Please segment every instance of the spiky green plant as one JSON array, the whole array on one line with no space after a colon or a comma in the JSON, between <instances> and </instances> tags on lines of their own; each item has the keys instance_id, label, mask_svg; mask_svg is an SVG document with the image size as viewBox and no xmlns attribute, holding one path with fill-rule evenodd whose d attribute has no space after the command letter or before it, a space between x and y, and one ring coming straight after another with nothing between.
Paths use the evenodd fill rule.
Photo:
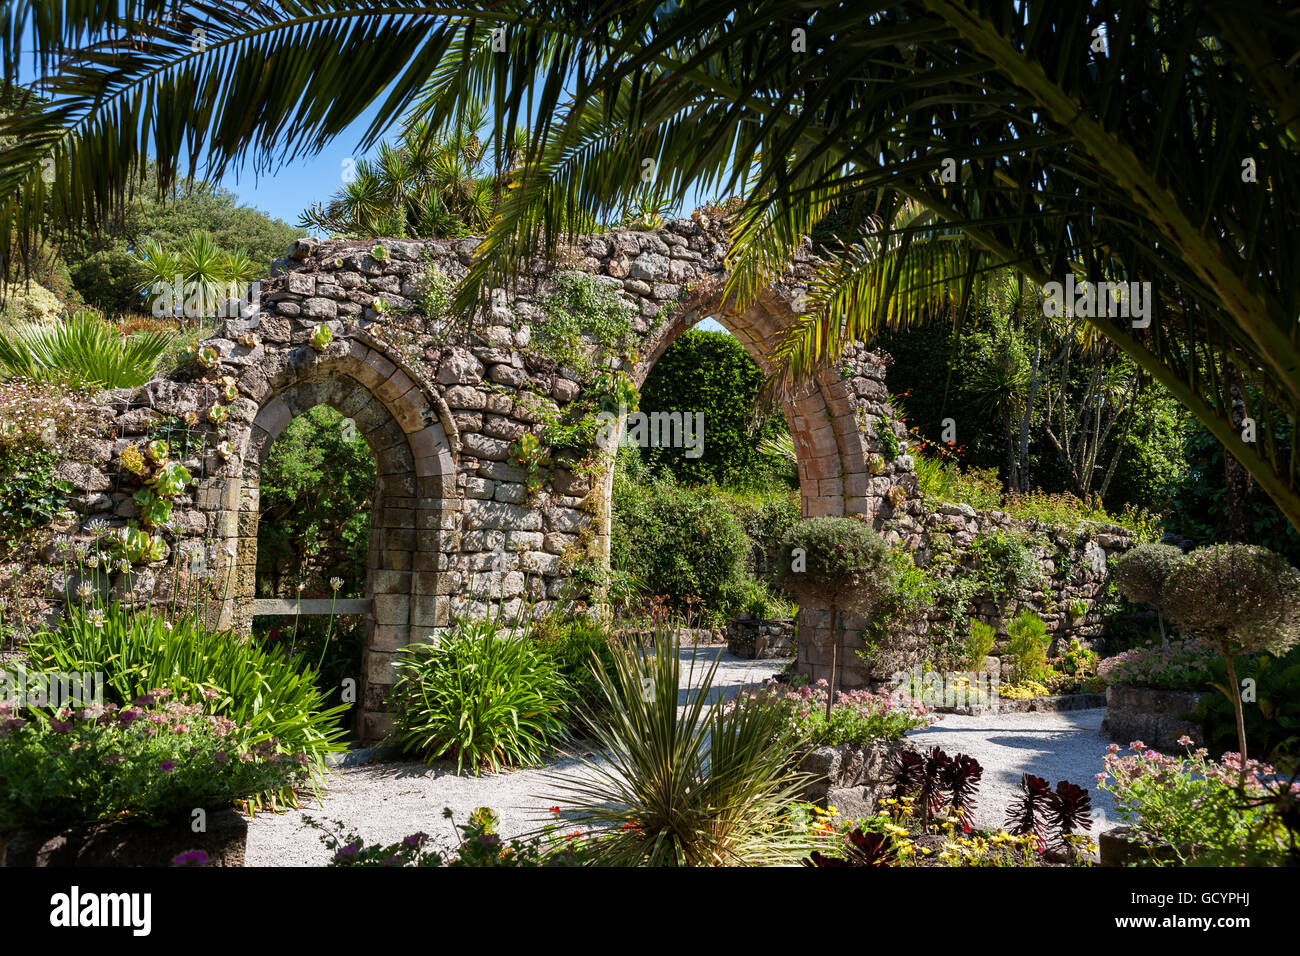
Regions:
<instances>
[{"instance_id":1,"label":"spiky green plant","mask_svg":"<svg viewBox=\"0 0 1300 956\"><path fill-rule=\"evenodd\" d=\"M803 779L793 771L788 753L772 744L785 723L782 710L771 707L724 705L714 689L717 659L705 666L697 685L690 692L682 682L681 645L677 632L663 628L656 631L654 652L643 654L639 649L616 645L612 672L596 669L596 677L609 706L609 715L596 729L602 759L586 762L581 773L557 776L553 787L575 824L591 828L587 847L599 863L620 866L688 866L761 865L796 861L801 845L779 822Z\"/></svg>"},{"instance_id":2,"label":"spiky green plant","mask_svg":"<svg viewBox=\"0 0 1300 956\"><path fill-rule=\"evenodd\" d=\"M40 382L56 382L76 387L118 388L139 386L152 377L172 338L171 333L151 332L124 337L92 310L83 309L74 312L53 326L29 325L0 331L0 377L25 379Z\"/></svg>"}]
</instances>

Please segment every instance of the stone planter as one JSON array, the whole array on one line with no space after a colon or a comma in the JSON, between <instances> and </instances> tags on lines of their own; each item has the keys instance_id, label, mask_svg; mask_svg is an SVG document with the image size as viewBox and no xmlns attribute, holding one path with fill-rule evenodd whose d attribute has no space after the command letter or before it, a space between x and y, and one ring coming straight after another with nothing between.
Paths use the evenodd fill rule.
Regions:
<instances>
[{"instance_id":1,"label":"stone planter","mask_svg":"<svg viewBox=\"0 0 1300 956\"><path fill-rule=\"evenodd\" d=\"M206 832L193 833L188 816L157 826L131 819L95 824L79 824L62 829L25 828L0 835L0 867L119 867L126 866L169 867L176 856L199 849L207 854L207 866L240 867L244 865L247 834L247 820L234 810L222 809L208 812Z\"/></svg>"},{"instance_id":2,"label":"stone planter","mask_svg":"<svg viewBox=\"0 0 1300 956\"><path fill-rule=\"evenodd\" d=\"M774 619L768 620L747 619L731 621L726 628L727 647L730 653L743 658L765 659L793 657L795 653L796 625L794 619Z\"/></svg>"},{"instance_id":3,"label":"stone planter","mask_svg":"<svg viewBox=\"0 0 1300 956\"><path fill-rule=\"evenodd\" d=\"M915 749L908 741L881 741L861 748L845 745L819 747L803 752L798 763L798 770L812 776L800 795L802 799L824 807L835 806L843 818L868 816L874 813L877 800L888 790L888 780L898 753L905 749Z\"/></svg>"},{"instance_id":4,"label":"stone planter","mask_svg":"<svg viewBox=\"0 0 1300 956\"><path fill-rule=\"evenodd\" d=\"M1098 840L1098 850L1101 865L1120 867L1148 862L1171 862L1177 860L1177 856L1171 847L1145 845L1134 840L1134 830L1126 825L1112 828L1100 834Z\"/></svg>"},{"instance_id":5,"label":"stone planter","mask_svg":"<svg viewBox=\"0 0 1300 956\"><path fill-rule=\"evenodd\" d=\"M1193 716L1203 696L1203 692L1161 690L1113 684L1106 691L1106 711L1101 730L1102 734L1122 744L1141 739L1148 747L1161 751L1179 752L1184 748L1176 741L1186 734L1199 746L1204 742L1204 728Z\"/></svg>"}]
</instances>

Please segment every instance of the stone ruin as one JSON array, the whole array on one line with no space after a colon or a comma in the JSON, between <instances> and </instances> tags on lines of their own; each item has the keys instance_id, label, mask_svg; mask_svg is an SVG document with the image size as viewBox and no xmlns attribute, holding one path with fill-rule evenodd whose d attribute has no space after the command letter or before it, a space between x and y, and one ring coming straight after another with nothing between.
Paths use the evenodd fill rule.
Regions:
<instances>
[{"instance_id":1,"label":"stone ruin","mask_svg":"<svg viewBox=\"0 0 1300 956\"><path fill-rule=\"evenodd\" d=\"M541 436L555 418L609 396L610 373L620 367L638 388L672 341L707 316L732 331L764 373L775 337L793 321L814 262L806 246L779 280L742 313L723 306L726 231L700 213L649 231L621 229L572 241L554 263L534 264L512 289L495 289L481 319L457 325L439 294L466 274L478 240L296 242L262 285L259 307L222 322L193 364L138 388L104 393L98 401L112 413L103 437L59 470L76 488L69 534L74 541L97 523L118 527L137 517L140 480L121 460L127 447L142 447L165 421L195 422L206 439L197 450L176 452L198 481L175 500L167 527L156 532L162 548L109 578L110 598L166 604L189 587L196 572L209 582L208 613L213 624L245 631L251 625L256 573L260 469L277 437L296 416L324 403L356 423L378 462L365 595L371 600L360 679L358 728L363 739L377 739L390 727L385 705L399 649L434 637L458 616L544 614L561 598L577 567L608 564L613 440L562 459L521 445L522 436ZM877 428L889 428L902 443L907 433L886 402L887 355L858 344L803 388L783 407L797 452L802 514L861 516L899 544L923 553L935 534L969 540L974 528L1003 520L956 507L932 514L921 501L908 454L885 460ZM566 367L538 346L549 300L562 273L580 273L612 291L630 312L627 341L608 353L588 345L589 368ZM832 640L839 642L840 684L851 687L881 679L854 655L865 622L842 614L840 633L831 636L829 608L800 608L797 664L803 673L826 677ZM1090 571L1059 587L1093 602L1104 584L1106 553L1128 546L1114 527L1102 544L1091 535L1071 542ZM923 654L923 634L906 653Z\"/></svg>"}]
</instances>

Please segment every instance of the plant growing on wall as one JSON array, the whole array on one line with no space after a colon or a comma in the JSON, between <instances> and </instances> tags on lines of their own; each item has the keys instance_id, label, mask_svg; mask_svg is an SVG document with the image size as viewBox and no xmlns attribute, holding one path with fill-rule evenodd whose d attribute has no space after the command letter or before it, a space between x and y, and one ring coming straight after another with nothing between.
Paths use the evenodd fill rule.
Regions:
<instances>
[{"instance_id":1,"label":"plant growing on wall","mask_svg":"<svg viewBox=\"0 0 1300 956\"><path fill-rule=\"evenodd\" d=\"M605 357L621 354L627 346L634 310L609 288L602 285L590 274L574 272L556 272L551 278L555 290L539 303L548 320L535 329L534 348L537 352L572 370L582 378L590 377Z\"/></svg>"}]
</instances>

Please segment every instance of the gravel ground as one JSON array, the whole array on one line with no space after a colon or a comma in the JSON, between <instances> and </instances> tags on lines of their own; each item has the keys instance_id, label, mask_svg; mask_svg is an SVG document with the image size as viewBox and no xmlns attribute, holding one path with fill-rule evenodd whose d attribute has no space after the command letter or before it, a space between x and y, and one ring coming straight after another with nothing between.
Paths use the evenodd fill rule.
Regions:
<instances>
[{"instance_id":1,"label":"gravel ground","mask_svg":"<svg viewBox=\"0 0 1300 956\"><path fill-rule=\"evenodd\" d=\"M599 759L590 750L577 748L541 768L477 777L456 775L454 763L380 762L340 768L330 776L323 802L280 814L264 813L250 821L246 857L247 866L315 866L327 864L330 855L305 817L321 822L337 820L369 842L391 843L419 830L430 834L436 844L452 847L455 833L442 811L451 807L458 822L464 822L474 807L490 806L501 816L500 831L506 839L529 831L551 818L548 807L561 802L553 793L555 774L582 773L582 758ZM1057 713L1032 713L969 717L945 714L940 722L910 735L919 746L938 745L950 753L963 752L977 758L985 769L975 820L982 827L1000 826L1022 772L1027 771L1055 782L1066 778L1092 791L1094 806L1094 836L1106 827L1113 811L1108 794L1093 789L1107 742L1098 735L1103 709ZM732 696L746 683L756 683L782 669L785 660L752 661L732 656L719 646L682 650L684 673L694 659L720 658L714 694ZM698 669L687 685L696 686L699 673Z\"/></svg>"},{"instance_id":2,"label":"gravel ground","mask_svg":"<svg viewBox=\"0 0 1300 956\"><path fill-rule=\"evenodd\" d=\"M490 806L501 816L500 833L507 838L528 832L552 817L547 808L559 802L551 791L555 774L582 772L581 757L596 758L589 750L577 749L541 768L477 777L456 775L454 762L441 762L428 768L421 762L384 762L341 768L330 775L323 803L277 814L264 812L250 821L246 855L247 866L314 866L327 864L330 855L320 841L320 832L304 822L308 816L321 823L338 820L368 842L392 843L421 830L442 847L451 847L455 836L450 822L443 818L443 808L452 808L457 822L464 823L474 807ZM746 683L756 683L778 672L787 662L781 659L756 661L734 657L719 646L682 649L684 684L698 686L700 671L710 657L720 658L712 696L733 696Z\"/></svg>"},{"instance_id":3,"label":"gravel ground","mask_svg":"<svg viewBox=\"0 0 1300 956\"><path fill-rule=\"evenodd\" d=\"M1109 742L1099 734L1104 708L1055 713L1049 712L979 716L943 715L942 721L908 735L919 747L937 745L951 755L960 751L977 759L984 769L975 815L976 826L993 829L1003 824L1007 806L1013 799L1023 771L1048 779L1054 788L1059 780L1068 780L1090 791L1093 804L1093 837L1117 822L1110 794L1096 789L1096 774L1102 770L1102 759Z\"/></svg>"}]
</instances>

